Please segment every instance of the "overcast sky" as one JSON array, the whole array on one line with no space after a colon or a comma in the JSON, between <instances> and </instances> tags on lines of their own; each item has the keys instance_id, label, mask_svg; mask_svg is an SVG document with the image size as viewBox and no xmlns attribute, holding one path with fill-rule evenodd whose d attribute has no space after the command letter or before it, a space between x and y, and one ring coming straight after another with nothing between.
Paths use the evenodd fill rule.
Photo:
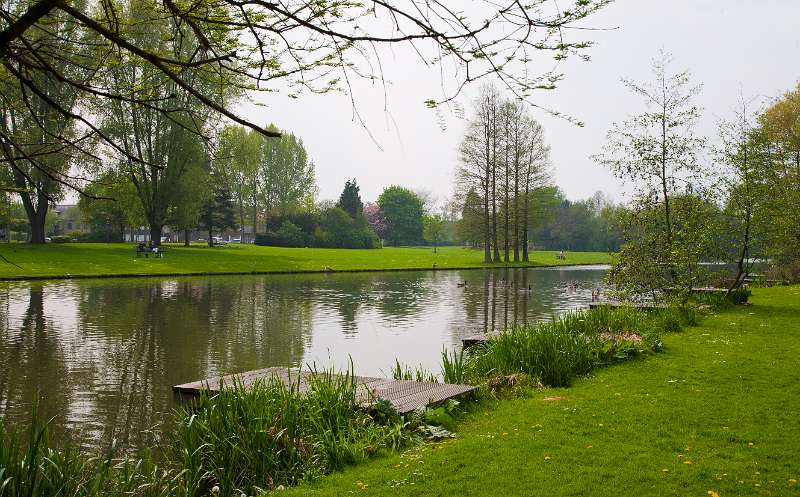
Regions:
<instances>
[{"instance_id":1,"label":"overcast sky","mask_svg":"<svg viewBox=\"0 0 800 497\"><path fill-rule=\"evenodd\" d=\"M597 43L589 52L591 62L571 61L561 67L567 77L554 92L544 92L535 98L537 103L574 116L586 124L581 128L540 111L533 111L545 127L555 169L555 181L571 199L583 199L600 189L620 199L623 191L619 181L588 158L601 148L609 125L643 109L641 101L627 92L619 81L621 77L648 81L652 59L662 47L674 55L674 69L690 69L694 82L704 84L697 103L706 109L698 132L713 137L717 119L728 117L741 89L748 96L776 97L800 82L800 0L619 0L583 23L600 28L618 28L610 31L582 32ZM340 94L306 95L296 101L278 93L257 95L262 106L246 105L240 112L257 123L271 122L300 136L315 162L320 199L337 199L346 179L356 177L364 200L374 200L385 186L395 184L427 190L441 200L451 195L453 188L453 172L458 163L457 150L465 122L452 113L445 113L447 128L443 132L434 112L426 108L423 101L436 95L440 74L434 69L427 69L406 49L398 47L382 60L388 81L386 103L382 86L358 83L355 96L358 108L375 141L354 118L349 98ZM460 100L468 113L477 85Z\"/></svg>"}]
</instances>

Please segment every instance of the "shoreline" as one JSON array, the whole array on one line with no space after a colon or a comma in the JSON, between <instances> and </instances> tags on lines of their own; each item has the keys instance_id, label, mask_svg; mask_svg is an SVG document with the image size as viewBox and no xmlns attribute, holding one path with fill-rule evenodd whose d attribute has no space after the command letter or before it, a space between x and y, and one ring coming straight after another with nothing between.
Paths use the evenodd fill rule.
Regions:
<instances>
[{"instance_id":1,"label":"shoreline","mask_svg":"<svg viewBox=\"0 0 800 497\"><path fill-rule=\"evenodd\" d=\"M548 264L518 264L477 266L427 267L349 269L333 270L301 270L253 271L217 271L195 272L153 273L126 273L43 275L19 276L0 276L0 282L43 281L97 279L120 279L174 277L227 276L251 276L313 274L358 273L402 272L423 271L452 271L498 269L511 269L530 268L535 269L566 268L580 266L610 266L606 261L598 263Z\"/></svg>"}]
</instances>

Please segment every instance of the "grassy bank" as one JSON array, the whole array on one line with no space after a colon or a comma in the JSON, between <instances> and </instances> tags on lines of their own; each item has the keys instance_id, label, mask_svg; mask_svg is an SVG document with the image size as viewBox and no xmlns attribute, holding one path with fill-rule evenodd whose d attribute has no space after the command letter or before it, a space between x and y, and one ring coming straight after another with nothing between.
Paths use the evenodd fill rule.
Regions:
<instances>
[{"instance_id":1,"label":"grassy bank","mask_svg":"<svg viewBox=\"0 0 800 497\"><path fill-rule=\"evenodd\" d=\"M365 270L430 269L435 262L437 268L473 268L484 267L482 251L470 250L459 247L440 247L435 254L431 247L391 247L367 250L262 247L251 245L230 245L221 247L165 245L165 257L158 259L135 258L134 244L37 244L0 244L0 254L14 264L0 262L0 278L29 277L52 277L102 275L236 273L248 273L323 271L327 267L338 271ZM537 251L531 253L529 266L565 264L586 264L609 263L611 256L605 253L568 253L566 261L556 259L556 252Z\"/></svg>"},{"instance_id":2,"label":"grassy bank","mask_svg":"<svg viewBox=\"0 0 800 497\"><path fill-rule=\"evenodd\" d=\"M800 352L800 286L755 290L751 306L737 307L705 318L699 327L663 336L663 353L598 371L566 388L532 391L528 397L501 401L475 412L459 425L457 440L425 445L331 475L320 482L287 490L286 495L298 496L359 494L433 496L456 495L582 495L605 496L678 495L687 496L800 495L800 460L797 449L800 438L800 368L796 367Z\"/></svg>"}]
</instances>

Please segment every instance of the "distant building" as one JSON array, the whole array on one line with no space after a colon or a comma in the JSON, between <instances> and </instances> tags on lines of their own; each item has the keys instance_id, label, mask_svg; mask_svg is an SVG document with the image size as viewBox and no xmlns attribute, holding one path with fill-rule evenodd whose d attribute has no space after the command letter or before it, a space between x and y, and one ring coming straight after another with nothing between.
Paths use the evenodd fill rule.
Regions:
<instances>
[{"instance_id":1,"label":"distant building","mask_svg":"<svg viewBox=\"0 0 800 497\"><path fill-rule=\"evenodd\" d=\"M51 211L55 216L55 222L51 231L50 235L65 235L76 232L83 233L89 233L90 227L84 220L80 210L76 204L60 204L52 208Z\"/></svg>"}]
</instances>

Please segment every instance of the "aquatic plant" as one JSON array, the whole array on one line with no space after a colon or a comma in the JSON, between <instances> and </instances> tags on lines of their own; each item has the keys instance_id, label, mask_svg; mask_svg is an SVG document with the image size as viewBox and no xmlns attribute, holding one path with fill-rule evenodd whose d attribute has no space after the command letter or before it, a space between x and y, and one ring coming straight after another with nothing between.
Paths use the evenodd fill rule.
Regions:
<instances>
[{"instance_id":1,"label":"aquatic plant","mask_svg":"<svg viewBox=\"0 0 800 497\"><path fill-rule=\"evenodd\" d=\"M478 384L483 382L498 383L495 379L499 376L522 374L537 378L546 386L568 386L574 377L588 372L598 365L625 359L642 353L658 351L661 347L660 333L680 331L683 317L679 311L668 310L650 313L632 308L600 307L592 310L568 312L547 322L514 327L495 337L491 337L485 344L471 349L465 368L465 375L471 382Z\"/></svg>"},{"instance_id":2,"label":"aquatic plant","mask_svg":"<svg viewBox=\"0 0 800 497\"><path fill-rule=\"evenodd\" d=\"M21 433L8 427L0 417L0 497L43 497L68 496L72 497L119 496L165 497L182 494L181 473L173 470L160 468L154 464L149 456L138 458L117 457L113 446L104 454L90 454L71 446L60 449L52 448L49 436L49 423L38 418L35 405L27 433Z\"/></svg>"},{"instance_id":3,"label":"aquatic plant","mask_svg":"<svg viewBox=\"0 0 800 497\"><path fill-rule=\"evenodd\" d=\"M173 457L187 474L191 494L202 493L217 485L222 495L231 495L234 491L252 495L262 490L313 478L350 464L359 462L382 449L402 445L404 435L399 427L375 422L356 400L356 383L352 371L340 375L328 370L309 374L304 387L297 380L288 385L276 380L256 383L247 387L236 385L212 396L203 394L194 408L183 410L173 440Z\"/></svg>"},{"instance_id":4,"label":"aquatic plant","mask_svg":"<svg viewBox=\"0 0 800 497\"><path fill-rule=\"evenodd\" d=\"M401 364L397 358L390 371L392 378L399 381L414 381L423 382L438 383L439 381L438 377L433 373L425 369L421 366L417 366L413 370L407 366Z\"/></svg>"},{"instance_id":5,"label":"aquatic plant","mask_svg":"<svg viewBox=\"0 0 800 497\"><path fill-rule=\"evenodd\" d=\"M397 449L416 436L404 429L403 419L395 416L372 417L357 400L355 379L351 370L342 375L329 371L315 371L305 377L303 385L296 381L287 386L278 381L258 382L245 388L240 383L215 394L202 393L198 400L175 412L175 428L167 435L158 455L161 466L155 465L149 456L140 458L116 455L113 448L104 454L96 454L71 447L56 449L49 444L48 423L40 421L34 411L26 438L9 428L0 417L0 497L101 496L150 497L219 495L223 496L258 495L261 491L314 478L349 464L360 462L383 449Z\"/></svg>"},{"instance_id":6,"label":"aquatic plant","mask_svg":"<svg viewBox=\"0 0 800 497\"><path fill-rule=\"evenodd\" d=\"M455 351L449 352L445 349L443 349L441 354L442 360L441 368L442 372L442 376L444 383L461 384L465 382L466 365L465 360L465 354L463 349L458 352Z\"/></svg>"}]
</instances>

